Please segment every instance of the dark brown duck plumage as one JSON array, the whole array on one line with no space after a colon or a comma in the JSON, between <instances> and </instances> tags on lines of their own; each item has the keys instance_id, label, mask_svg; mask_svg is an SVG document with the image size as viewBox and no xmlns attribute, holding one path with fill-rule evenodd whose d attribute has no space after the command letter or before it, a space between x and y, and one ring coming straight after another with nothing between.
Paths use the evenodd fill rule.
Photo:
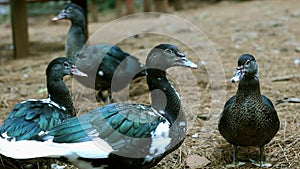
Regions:
<instances>
[{"instance_id":1,"label":"dark brown duck plumage","mask_svg":"<svg viewBox=\"0 0 300 169\"><path fill-rule=\"evenodd\" d=\"M279 129L279 125L280 123L275 109L271 101L260 93L259 79L257 73L258 68L254 56L247 54L239 56L238 65L235 75L230 81L235 82L240 81L236 95L230 98L225 104L223 112L222 112L218 127L220 134L231 144L235 146L233 154L234 158L233 161L236 166L236 157L235 152L237 146L258 146L260 149L260 157L258 165L261 167L264 166L263 159L264 145L270 142Z\"/></svg>"}]
</instances>

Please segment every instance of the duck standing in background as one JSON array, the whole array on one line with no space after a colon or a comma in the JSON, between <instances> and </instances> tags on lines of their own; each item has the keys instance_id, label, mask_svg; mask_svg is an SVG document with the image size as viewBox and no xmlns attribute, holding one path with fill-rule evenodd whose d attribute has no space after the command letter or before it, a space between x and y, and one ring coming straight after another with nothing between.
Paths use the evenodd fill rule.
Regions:
<instances>
[{"instance_id":1,"label":"duck standing in background","mask_svg":"<svg viewBox=\"0 0 300 169\"><path fill-rule=\"evenodd\" d=\"M85 36L86 32L86 24L85 13L83 9L79 6L73 3L69 3L56 17L53 18L54 21L66 19L71 21L71 26L68 33L67 41L65 45L65 50L66 56L72 60L78 67L81 70L88 74L88 77L82 77L76 78L79 82L87 87L92 88L98 91L97 100L100 101L110 102L111 98L111 92L113 91L117 92L127 87L131 80L136 78L141 77L146 75L145 65L139 62L137 58L123 51L117 46L109 44L85 45L86 40ZM118 81L118 83L111 86L113 75ZM108 90L108 96L109 97L105 98L102 92Z\"/></svg>"},{"instance_id":2,"label":"duck standing in background","mask_svg":"<svg viewBox=\"0 0 300 169\"><path fill-rule=\"evenodd\" d=\"M160 44L150 51L146 61L147 73L147 81L151 95L151 106L142 104L132 103L117 103L109 104L79 116L67 120L51 129L39 137L42 141L24 141L8 142L4 140L0 140L0 153L11 158L23 159L43 157L63 157L76 166L83 169L110 168L115 169L150 168L154 166L163 158L168 154L180 147L186 136L186 121L185 116L179 95L166 77L166 69L176 66L186 67L194 69L198 66L187 59L184 54L180 52L176 46L168 44ZM30 146L39 147L38 150L25 149ZM19 150L22 154L13 152Z\"/></svg>"},{"instance_id":3,"label":"duck standing in background","mask_svg":"<svg viewBox=\"0 0 300 169\"><path fill-rule=\"evenodd\" d=\"M236 70L235 75L231 80L234 83L239 81L238 89L236 95L232 97L226 102L218 124L218 128L220 133L228 142L234 146L233 155L233 166L243 165L236 159L237 146L258 146L260 150L259 162L254 162L254 164L260 167L266 167L272 165L264 162L264 146L271 141L279 129L280 122L275 109L271 101L260 93L259 79L257 74L258 66L254 57L249 54L242 54L238 60L238 66Z\"/></svg>"}]
</instances>

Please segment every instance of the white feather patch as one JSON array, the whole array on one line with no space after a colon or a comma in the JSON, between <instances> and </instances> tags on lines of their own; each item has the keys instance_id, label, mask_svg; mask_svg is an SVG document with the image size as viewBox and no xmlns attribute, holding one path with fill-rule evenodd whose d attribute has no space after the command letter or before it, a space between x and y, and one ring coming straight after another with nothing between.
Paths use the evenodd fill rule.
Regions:
<instances>
[{"instance_id":1,"label":"white feather patch","mask_svg":"<svg viewBox=\"0 0 300 169\"><path fill-rule=\"evenodd\" d=\"M159 110L159 113L162 115L166 114L165 111L161 110Z\"/></svg>"},{"instance_id":2,"label":"white feather patch","mask_svg":"<svg viewBox=\"0 0 300 169\"><path fill-rule=\"evenodd\" d=\"M67 109L63 106L60 106L60 105L53 101L49 98L45 99L40 100L44 103L48 103L50 107L51 106L54 106L65 111Z\"/></svg>"},{"instance_id":3,"label":"white feather patch","mask_svg":"<svg viewBox=\"0 0 300 169\"><path fill-rule=\"evenodd\" d=\"M33 102L37 101L41 101L43 103L47 104L51 107L53 107L53 106L63 110L65 111L67 109L63 106L60 106L60 105L53 101L49 98L45 99L40 99L42 100L33 99L28 99L24 101L20 102L22 104L28 101L35 101Z\"/></svg>"},{"instance_id":4,"label":"white feather patch","mask_svg":"<svg viewBox=\"0 0 300 169\"><path fill-rule=\"evenodd\" d=\"M7 133L7 132L3 133L1 135L3 138L8 140L12 138L13 137L8 136ZM15 139L14 137L13 139Z\"/></svg>"},{"instance_id":5,"label":"white feather patch","mask_svg":"<svg viewBox=\"0 0 300 169\"><path fill-rule=\"evenodd\" d=\"M169 136L169 131L170 123L166 121L167 122L161 123L159 124L155 130L151 133L152 137L152 140L149 152L149 153L150 154L145 157L146 161L151 161L154 157L162 154L167 150L167 146L170 144L171 140L171 139Z\"/></svg>"},{"instance_id":6,"label":"white feather patch","mask_svg":"<svg viewBox=\"0 0 300 169\"><path fill-rule=\"evenodd\" d=\"M100 70L99 72L98 70L98 75L101 76L105 75L104 74L104 72Z\"/></svg>"},{"instance_id":7,"label":"white feather patch","mask_svg":"<svg viewBox=\"0 0 300 169\"><path fill-rule=\"evenodd\" d=\"M50 140L42 142L33 140L10 141L0 138L0 154L9 157L17 159L27 159L41 157L59 157L63 156L67 158L76 156L86 158L108 158L109 153L113 151L112 147L103 140L99 138L97 138L91 141L82 142L78 143L55 143Z\"/></svg>"}]
</instances>

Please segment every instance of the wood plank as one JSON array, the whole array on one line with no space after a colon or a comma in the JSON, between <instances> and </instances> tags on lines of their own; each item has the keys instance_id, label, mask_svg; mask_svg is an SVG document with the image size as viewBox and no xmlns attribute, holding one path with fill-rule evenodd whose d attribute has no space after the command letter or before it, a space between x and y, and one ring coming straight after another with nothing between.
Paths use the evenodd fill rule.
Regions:
<instances>
[{"instance_id":1,"label":"wood plank","mask_svg":"<svg viewBox=\"0 0 300 169\"><path fill-rule=\"evenodd\" d=\"M116 3L115 10L116 8L116 14L117 16L115 17L119 17L122 16L122 0L117 0Z\"/></svg>"},{"instance_id":2,"label":"wood plank","mask_svg":"<svg viewBox=\"0 0 300 169\"><path fill-rule=\"evenodd\" d=\"M168 0L154 0L155 6L155 12L160 12L167 13L168 11Z\"/></svg>"},{"instance_id":3,"label":"wood plank","mask_svg":"<svg viewBox=\"0 0 300 169\"><path fill-rule=\"evenodd\" d=\"M133 14L135 10L134 11L135 6L134 8L134 4L133 0L125 0L126 10L126 15L128 15Z\"/></svg>"},{"instance_id":4,"label":"wood plank","mask_svg":"<svg viewBox=\"0 0 300 169\"><path fill-rule=\"evenodd\" d=\"M183 10L184 8L185 0L176 0L175 2L174 0L175 6L175 10Z\"/></svg>"},{"instance_id":5,"label":"wood plank","mask_svg":"<svg viewBox=\"0 0 300 169\"><path fill-rule=\"evenodd\" d=\"M151 10L151 4L150 0L144 0L144 12L150 12Z\"/></svg>"},{"instance_id":6,"label":"wood plank","mask_svg":"<svg viewBox=\"0 0 300 169\"><path fill-rule=\"evenodd\" d=\"M23 58L27 56L29 52L29 46L28 29L27 16L26 1L24 0L10 0L11 14L12 33L13 35L14 55L15 58Z\"/></svg>"},{"instance_id":7,"label":"wood plank","mask_svg":"<svg viewBox=\"0 0 300 169\"><path fill-rule=\"evenodd\" d=\"M92 22L98 22L98 18L97 13L98 15L98 10L96 0L91 0L90 8L92 16Z\"/></svg>"}]
</instances>

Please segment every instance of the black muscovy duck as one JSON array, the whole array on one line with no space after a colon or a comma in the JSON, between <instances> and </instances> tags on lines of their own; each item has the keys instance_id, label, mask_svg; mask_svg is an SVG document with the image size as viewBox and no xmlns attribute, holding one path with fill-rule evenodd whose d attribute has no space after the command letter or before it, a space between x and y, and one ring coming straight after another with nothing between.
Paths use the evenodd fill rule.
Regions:
<instances>
[{"instance_id":1,"label":"black muscovy duck","mask_svg":"<svg viewBox=\"0 0 300 169\"><path fill-rule=\"evenodd\" d=\"M73 59L71 60L75 62L79 69L87 73L89 77L85 78L77 78L79 82L87 87L92 88L98 91L97 100L102 101L108 99L107 103L111 98L111 92L117 92L127 87L131 80L136 78L141 77L146 75L145 67L144 64L140 63L137 58L123 51L117 46L109 44L85 45L86 40L85 36L86 32L86 24L85 13L83 9L79 6L73 3L70 3L55 17L52 19L56 21L59 20L66 19L71 21L71 26L68 33L67 41L65 45L65 52L67 57ZM108 96L109 97L105 98L102 92L108 90ZM112 79L114 78L118 80L112 85Z\"/></svg>"},{"instance_id":2,"label":"black muscovy duck","mask_svg":"<svg viewBox=\"0 0 300 169\"><path fill-rule=\"evenodd\" d=\"M40 100L30 99L22 102L15 105L13 109L8 115L3 124L0 128L0 138L6 139L10 141L27 140L35 139L41 134L45 131L49 130L66 119L72 117L76 115L71 96L69 91L66 85L63 80L63 76L70 75L85 76L87 75L77 69L75 65L72 65L70 59L61 57L53 60L49 63L46 72L47 80L48 98Z\"/></svg>"},{"instance_id":3,"label":"black muscovy duck","mask_svg":"<svg viewBox=\"0 0 300 169\"><path fill-rule=\"evenodd\" d=\"M258 146L260 150L259 162L253 164L261 167L271 165L263 162L264 154L264 146L271 141L279 129L280 122L275 109L271 101L265 96L261 95L260 90L258 74L258 66L254 57L249 54L242 54L238 60L238 66L236 70L235 75L231 80L233 82L239 82L237 93L226 102L218 124L218 128L220 133L228 142L234 146L233 155L233 165L236 166L241 165L244 163L239 163L236 157L237 146Z\"/></svg>"},{"instance_id":4,"label":"black muscovy duck","mask_svg":"<svg viewBox=\"0 0 300 169\"><path fill-rule=\"evenodd\" d=\"M186 132L186 121L185 116L179 95L166 77L166 69L176 66L192 68L197 68L197 65L188 60L183 53L180 52L177 47L169 44L160 44L150 51L146 61L146 65L148 73L147 77L147 81L151 95L151 105L132 103L114 103L101 107L82 115L67 120L48 131L40 138L45 141L24 141L8 142L5 140L0 140L0 153L6 156L14 158L22 159L42 157L63 157L76 166L83 169L110 168L120 168L124 169L141 168L149 168L155 165L165 156L175 150L181 145L185 138ZM30 146L39 147L36 151L25 148ZM13 153L17 151L22 153Z\"/></svg>"}]
</instances>

